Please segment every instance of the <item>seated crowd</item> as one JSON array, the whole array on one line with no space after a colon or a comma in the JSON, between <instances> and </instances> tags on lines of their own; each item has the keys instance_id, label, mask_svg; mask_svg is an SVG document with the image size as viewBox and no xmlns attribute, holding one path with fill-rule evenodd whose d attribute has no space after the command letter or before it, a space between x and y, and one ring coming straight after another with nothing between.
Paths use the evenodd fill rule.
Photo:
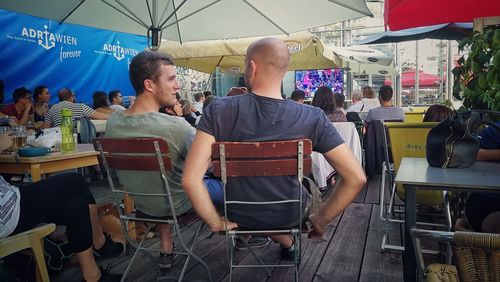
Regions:
<instances>
[{"instance_id":1,"label":"seated crowd","mask_svg":"<svg viewBox=\"0 0 500 282\"><path fill-rule=\"evenodd\" d=\"M167 141L171 160L174 168L168 175L168 183L173 195L173 203L176 213L181 214L194 210L214 233L240 227L261 229L291 226L301 220L308 220L312 227L308 237L315 239L321 238L332 221L347 207L366 184L366 176L359 162L335 129L331 122L346 122L348 112L367 112L365 123L375 120L405 120L403 109L392 105L393 89L389 86L381 86L377 100L372 87L364 87L363 93L353 92L353 104L346 111L343 107L345 98L343 94L333 94L331 87L319 86L310 106L302 104L305 98L304 91L293 91L290 101L281 96L281 83L290 63L290 56L287 45L278 39L266 38L252 43L247 49L244 78L246 87L233 87L225 98L216 98L208 93L195 93L193 105L189 100L181 99L173 59L168 55L150 51L142 51L134 57L129 66L130 82L136 93L135 102L124 109L120 91L94 92L94 108L76 102L75 94L67 87L58 92L59 103L48 108L50 96L48 89L42 85L35 88L33 104L31 91L23 87L13 92L14 103L1 111L19 125L29 121L38 122L44 127L60 126L62 108L72 109L74 118L106 119L106 137L161 137ZM287 208L228 206L228 219L219 214L224 201L222 182L212 176L210 167L213 143L218 141L249 142L290 140L303 138L311 140L314 151L321 153L342 179L317 210L310 211L311 199L307 196L301 199L305 218L301 219ZM65 174L51 177L39 182L20 187L12 186L0 177L0 206L4 212L0 216L0 238L27 230L43 222L52 222L67 226L68 241L77 258L86 281L101 281L120 279L98 268L93 254L106 257L118 255L123 251L123 246L104 235L97 222L97 213L94 199L85 180L78 174ZM227 187L227 200L235 200L247 197L257 201L287 198L293 191L281 188L300 186L305 196L311 193L294 176L274 177L242 177L231 179ZM115 171L120 183L130 192L160 193L163 181L156 173ZM172 229L169 224L158 224L157 229L160 235L160 268L170 269L174 263ZM163 199L133 197L136 210L153 217L171 216L170 210ZM296 258L291 235L269 235L270 239L280 245L282 259L289 260ZM474 229L489 230L487 219L497 223L498 217L491 218L477 212L472 215ZM450 113L443 109L430 107L428 121L444 118ZM10 147L13 138L4 133L0 138L0 149L4 150ZM256 246L269 244L269 238L257 236L248 241ZM498 203L498 198L477 199L481 203L489 202ZM500 149L497 135L496 145L483 145L487 149ZM491 209L490 215L499 211L497 205ZM474 207L468 207L468 211L475 212ZM76 189L65 189L69 184ZM253 189L265 186L269 189Z\"/></svg>"}]
</instances>

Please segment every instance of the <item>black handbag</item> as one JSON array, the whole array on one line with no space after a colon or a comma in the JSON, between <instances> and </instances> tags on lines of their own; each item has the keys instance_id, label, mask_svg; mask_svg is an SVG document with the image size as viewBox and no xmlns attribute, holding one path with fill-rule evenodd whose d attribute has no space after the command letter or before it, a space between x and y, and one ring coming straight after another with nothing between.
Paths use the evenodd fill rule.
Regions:
<instances>
[{"instance_id":1,"label":"black handbag","mask_svg":"<svg viewBox=\"0 0 500 282\"><path fill-rule=\"evenodd\" d=\"M426 150L426 155L429 165L434 167L451 168L465 168L470 166L475 160L480 148L478 136L478 131L482 124L486 123L498 129L496 125L490 122L483 120L479 112L475 111L459 112L453 111L450 116L431 129L427 137Z\"/></svg>"}]
</instances>

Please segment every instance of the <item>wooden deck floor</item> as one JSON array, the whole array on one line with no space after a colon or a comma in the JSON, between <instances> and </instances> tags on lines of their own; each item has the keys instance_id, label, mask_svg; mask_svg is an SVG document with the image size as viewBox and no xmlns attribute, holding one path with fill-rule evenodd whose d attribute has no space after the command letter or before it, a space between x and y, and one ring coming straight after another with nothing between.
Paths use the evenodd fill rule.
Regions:
<instances>
[{"instance_id":1,"label":"wooden deck floor","mask_svg":"<svg viewBox=\"0 0 500 282\"><path fill-rule=\"evenodd\" d=\"M300 269L300 281L403 281L402 256L400 252L392 251L380 252L380 247L383 229L379 216L379 179L376 178L360 193L352 204L338 217L331 223L324 240L310 240L304 235L302 253L303 258ZM215 235L211 238L201 240L197 245L195 250L209 266L214 281L229 281L225 236ZM263 269L236 269L233 276L233 281L293 281L294 277L293 268L274 268L271 277L267 277ZM158 273L156 267L151 260L142 255L138 262L133 266L132 271L127 281L153 281L157 279ZM208 281L206 273L200 264L190 263L185 281ZM279 250L279 244L273 243L268 247L257 251L268 262L280 263ZM131 256L124 255L116 259L98 262L104 266L112 264L111 273L122 273ZM79 267L73 267L54 277L54 281L80 281ZM91 188L99 204L109 200L109 189L104 185L98 185ZM256 261L247 251L235 251L235 259L241 264ZM391 228L389 242L394 243L401 243L401 229L394 224ZM169 274L175 275L179 273L181 263L176 262L176 267ZM158 245L158 239L151 239L147 244Z\"/></svg>"}]
</instances>

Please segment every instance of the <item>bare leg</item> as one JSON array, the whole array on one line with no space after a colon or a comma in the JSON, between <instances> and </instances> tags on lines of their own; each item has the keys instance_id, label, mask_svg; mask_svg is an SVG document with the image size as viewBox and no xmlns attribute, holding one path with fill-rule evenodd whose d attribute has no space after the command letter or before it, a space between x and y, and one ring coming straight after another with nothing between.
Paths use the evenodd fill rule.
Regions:
<instances>
[{"instance_id":1,"label":"bare leg","mask_svg":"<svg viewBox=\"0 0 500 282\"><path fill-rule=\"evenodd\" d=\"M99 249L104 245L105 241L105 237L102 230L98 220L97 208L95 204L91 204L90 206L89 204L90 217L92 229L93 241L93 246L97 249Z\"/></svg>"},{"instance_id":2,"label":"bare leg","mask_svg":"<svg viewBox=\"0 0 500 282\"><path fill-rule=\"evenodd\" d=\"M496 233L500 234L500 212L495 212L490 214L483 220L483 221L481 225L483 232L490 233Z\"/></svg>"},{"instance_id":3,"label":"bare leg","mask_svg":"<svg viewBox=\"0 0 500 282\"><path fill-rule=\"evenodd\" d=\"M172 238L171 231L171 226L167 224L158 224L157 227L159 231L160 235L161 247L161 249L169 253L172 252L173 248Z\"/></svg>"},{"instance_id":4,"label":"bare leg","mask_svg":"<svg viewBox=\"0 0 500 282\"><path fill-rule=\"evenodd\" d=\"M76 254L76 256L82 271L82 275L85 281L98 281L101 276L101 273L97 265L93 256L92 248L90 248L86 250Z\"/></svg>"},{"instance_id":5,"label":"bare leg","mask_svg":"<svg viewBox=\"0 0 500 282\"><path fill-rule=\"evenodd\" d=\"M291 247L293 243L292 237L288 235L273 235L269 236L272 240L278 243L284 248L286 249Z\"/></svg>"}]
</instances>

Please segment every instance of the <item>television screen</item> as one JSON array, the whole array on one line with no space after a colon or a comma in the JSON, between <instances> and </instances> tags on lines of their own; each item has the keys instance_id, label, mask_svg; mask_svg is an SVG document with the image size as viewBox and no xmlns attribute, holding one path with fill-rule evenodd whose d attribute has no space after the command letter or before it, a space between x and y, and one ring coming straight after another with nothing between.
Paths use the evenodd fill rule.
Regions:
<instances>
[{"instance_id":1,"label":"television screen","mask_svg":"<svg viewBox=\"0 0 500 282\"><path fill-rule=\"evenodd\" d=\"M319 87L324 85L330 87L334 93L342 93L343 85L343 69L325 69L323 70L303 70L295 72L295 88L302 90L306 93L306 97L313 97L315 92Z\"/></svg>"}]
</instances>

